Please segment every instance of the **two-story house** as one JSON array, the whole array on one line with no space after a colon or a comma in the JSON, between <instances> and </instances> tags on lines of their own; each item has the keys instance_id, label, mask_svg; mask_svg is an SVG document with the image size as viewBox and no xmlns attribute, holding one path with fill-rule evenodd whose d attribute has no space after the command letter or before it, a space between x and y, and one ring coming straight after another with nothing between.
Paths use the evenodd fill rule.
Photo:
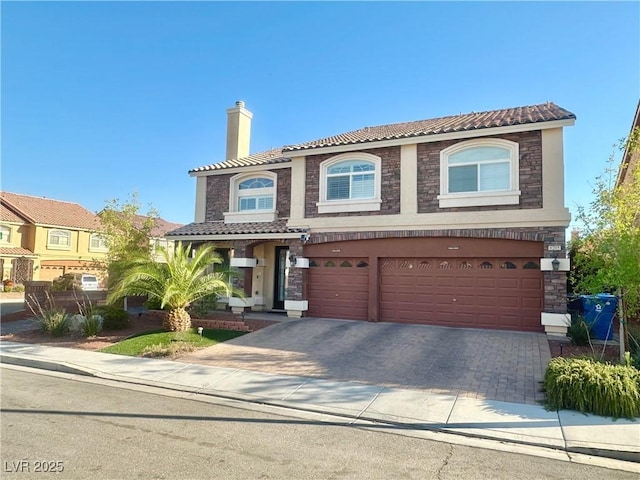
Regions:
<instances>
[{"instance_id":1,"label":"two-story house","mask_svg":"<svg viewBox=\"0 0 640 480\"><path fill-rule=\"evenodd\" d=\"M106 272L105 263L108 251L99 216L75 203L7 192L0 192L0 257L3 279L9 279L16 283L32 280L52 280L66 273L95 273L104 283ZM149 239L155 260L163 259L157 252L160 247L172 249L174 243L165 238L166 233L183 225L169 222L161 218L155 218ZM133 221L142 226L147 217L137 215Z\"/></svg>"},{"instance_id":2,"label":"two-story house","mask_svg":"<svg viewBox=\"0 0 640 480\"><path fill-rule=\"evenodd\" d=\"M235 281L245 291L246 299L230 298L233 309L286 310L287 315L531 331L563 331L566 324L566 278L565 231L571 217L564 203L563 127L574 125L576 115L552 103L371 127L250 155L249 151L251 114L240 101L228 111L227 159L189 171L196 180L195 222L169 233L167 237L197 244L212 242L243 272Z\"/></svg>"},{"instance_id":3,"label":"two-story house","mask_svg":"<svg viewBox=\"0 0 640 480\"><path fill-rule=\"evenodd\" d=\"M16 283L32 280L52 280L66 273L87 272L103 275L103 263L107 250L104 239L99 233L99 221L97 216L78 204L64 201L0 191L0 216L2 237L0 241L0 255L3 279L10 279Z\"/></svg>"}]
</instances>

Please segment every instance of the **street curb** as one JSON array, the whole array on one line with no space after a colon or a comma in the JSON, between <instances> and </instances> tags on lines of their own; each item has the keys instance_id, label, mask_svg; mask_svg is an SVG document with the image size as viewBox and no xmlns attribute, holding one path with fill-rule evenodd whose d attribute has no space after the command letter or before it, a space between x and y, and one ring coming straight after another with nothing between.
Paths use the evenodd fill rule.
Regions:
<instances>
[{"instance_id":1,"label":"street curb","mask_svg":"<svg viewBox=\"0 0 640 480\"><path fill-rule=\"evenodd\" d=\"M466 432L460 432L446 428L440 424L430 424L424 423L419 426L410 426L404 423L370 415L364 416L332 411L328 409L303 407L286 401L272 401L234 392L226 392L168 384L158 381L150 381L100 372L84 367L80 367L63 362L58 362L34 359L2 353L0 357L0 363L86 376L124 383L160 388L174 391L209 396L223 399L283 408L312 413L323 414L347 419L353 422L360 421L370 422L392 426L399 429L429 431L455 435L474 439L495 441L510 444L540 448L564 452L605 458L637 464L640 464L640 452L635 452L584 447L574 447L560 446L521 440L501 439L494 437Z\"/></svg>"},{"instance_id":2,"label":"street curb","mask_svg":"<svg viewBox=\"0 0 640 480\"><path fill-rule=\"evenodd\" d=\"M86 368L82 368L68 364L64 362L54 362L46 360L40 360L4 354L0 354L0 363L2 363L39 369L55 371L72 374L87 376L98 377L98 373Z\"/></svg>"}]
</instances>

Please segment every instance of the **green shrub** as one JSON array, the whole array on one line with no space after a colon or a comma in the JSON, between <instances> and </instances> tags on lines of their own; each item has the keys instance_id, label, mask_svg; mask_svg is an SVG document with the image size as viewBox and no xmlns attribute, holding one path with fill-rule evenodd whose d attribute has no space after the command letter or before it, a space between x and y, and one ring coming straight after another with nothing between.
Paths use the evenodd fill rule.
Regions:
<instances>
[{"instance_id":1,"label":"green shrub","mask_svg":"<svg viewBox=\"0 0 640 480\"><path fill-rule=\"evenodd\" d=\"M66 291L73 290L74 274L65 274L59 277L58 277L52 281L51 291L55 292L58 291Z\"/></svg>"},{"instance_id":2,"label":"green shrub","mask_svg":"<svg viewBox=\"0 0 640 480\"><path fill-rule=\"evenodd\" d=\"M25 291L25 288L23 284L15 284L11 290L13 292L20 292L20 293Z\"/></svg>"},{"instance_id":3,"label":"green shrub","mask_svg":"<svg viewBox=\"0 0 640 480\"><path fill-rule=\"evenodd\" d=\"M54 307L44 311L43 315L37 317L42 330L56 337L62 336L67 330L69 316L64 309Z\"/></svg>"},{"instance_id":4,"label":"green shrub","mask_svg":"<svg viewBox=\"0 0 640 480\"><path fill-rule=\"evenodd\" d=\"M103 328L107 330L120 330L129 327L130 323L128 314L125 310L110 306L98 307L98 314L102 316L104 320L103 324Z\"/></svg>"},{"instance_id":5,"label":"green shrub","mask_svg":"<svg viewBox=\"0 0 640 480\"><path fill-rule=\"evenodd\" d=\"M193 303L188 309L190 314L194 318L206 318L208 314L212 311L216 309L217 302L218 296L214 294L202 298Z\"/></svg>"},{"instance_id":6,"label":"green shrub","mask_svg":"<svg viewBox=\"0 0 640 480\"><path fill-rule=\"evenodd\" d=\"M84 336L88 338L97 336L101 332L103 324L103 318L99 315L95 314L87 317L82 325L82 329Z\"/></svg>"},{"instance_id":7,"label":"green shrub","mask_svg":"<svg viewBox=\"0 0 640 480\"><path fill-rule=\"evenodd\" d=\"M590 327L586 323L583 316L578 314L574 314L571 319L571 323L569 327L568 326L567 336L570 337L572 344L581 346L585 345L589 345L590 333Z\"/></svg>"},{"instance_id":8,"label":"green shrub","mask_svg":"<svg viewBox=\"0 0 640 480\"><path fill-rule=\"evenodd\" d=\"M582 412L605 416L633 418L640 416L640 371L632 367L624 365L615 365L596 362L590 359L556 357L549 362L543 384L547 399L547 406L551 409L572 409Z\"/></svg>"},{"instance_id":9,"label":"green shrub","mask_svg":"<svg viewBox=\"0 0 640 480\"><path fill-rule=\"evenodd\" d=\"M156 297L150 297L144 302L144 306L149 310L161 310L161 302L160 298Z\"/></svg>"},{"instance_id":10,"label":"green shrub","mask_svg":"<svg viewBox=\"0 0 640 480\"><path fill-rule=\"evenodd\" d=\"M25 299L25 304L37 319L42 330L54 336L61 336L67 332L69 316L64 308L60 308L56 307L52 297L46 292L46 304L42 305L37 297L33 295L28 295Z\"/></svg>"}]
</instances>

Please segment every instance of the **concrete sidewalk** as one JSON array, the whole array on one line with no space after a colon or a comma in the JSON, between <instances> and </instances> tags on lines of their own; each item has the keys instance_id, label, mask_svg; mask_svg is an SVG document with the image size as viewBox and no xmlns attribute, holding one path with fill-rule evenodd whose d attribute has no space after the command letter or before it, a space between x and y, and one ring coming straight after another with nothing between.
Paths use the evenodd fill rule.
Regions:
<instances>
[{"instance_id":1,"label":"concrete sidewalk","mask_svg":"<svg viewBox=\"0 0 640 480\"><path fill-rule=\"evenodd\" d=\"M245 370L183 363L174 361L123 356L72 349L6 342L0 343L0 360L5 363L93 376L107 379L166 388L300 410L331 414L353 419L368 420L418 430L433 430L479 438L485 438L518 444L540 446L569 452L600 456L640 463L640 422L623 419L616 420L569 411L550 412L537 405L512 403L347 382L342 382L298 376L279 375Z\"/></svg>"}]
</instances>

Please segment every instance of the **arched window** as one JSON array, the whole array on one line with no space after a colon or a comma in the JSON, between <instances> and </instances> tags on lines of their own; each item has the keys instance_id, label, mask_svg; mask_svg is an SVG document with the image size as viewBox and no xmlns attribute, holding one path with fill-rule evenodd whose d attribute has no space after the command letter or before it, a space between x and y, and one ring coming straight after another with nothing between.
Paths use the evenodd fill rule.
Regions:
<instances>
[{"instance_id":1,"label":"arched window","mask_svg":"<svg viewBox=\"0 0 640 480\"><path fill-rule=\"evenodd\" d=\"M258 172L260 173L240 174L232 177L230 183L229 212L224 213L226 223L259 222L270 222L275 220L276 204L277 175L272 172Z\"/></svg>"},{"instance_id":2,"label":"arched window","mask_svg":"<svg viewBox=\"0 0 640 480\"><path fill-rule=\"evenodd\" d=\"M256 177L239 182L238 187L238 198L237 211L262 210L271 211L274 207L274 198L273 194L274 180L263 177Z\"/></svg>"},{"instance_id":3,"label":"arched window","mask_svg":"<svg viewBox=\"0 0 640 480\"><path fill-rule=\"evenodd\" d=\"M441 191L439 196L440 206L444 208L449 207L508 204L518 204L520 195L519 186L519 147L517 143L499 139L479 139L457 143L441 151Z\"/></svg>"},{"instance_id":4,"label":"arched window","mask_svg":"<svg viewBox=\"0 0 640 480\"><path fill-rule=\"evenodd\" d=\"M351 212L380 210L381 158L371 154L359 152L336 155L320 164L320 198L317 204L319 213Z\"/></svg>"}]
</instances>

